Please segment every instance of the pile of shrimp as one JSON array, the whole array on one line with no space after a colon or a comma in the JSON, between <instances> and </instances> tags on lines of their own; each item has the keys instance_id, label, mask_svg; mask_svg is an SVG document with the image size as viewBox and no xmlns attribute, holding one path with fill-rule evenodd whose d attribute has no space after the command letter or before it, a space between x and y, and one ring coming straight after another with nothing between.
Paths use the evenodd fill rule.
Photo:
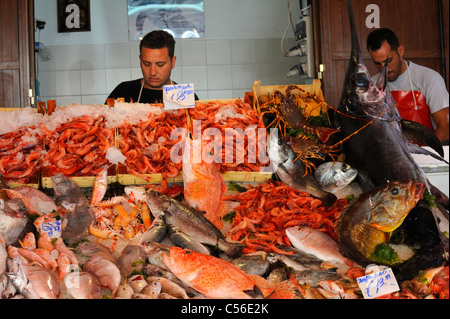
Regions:
<instances>
[{"instance_id":1,"label":"pile of shrimp","mask_svg":"<svg viewBox=\"0 0 450 319\"><path fill-rule=\"evenodd\" d=\"M338 215L348 204L347 199L339 199L330 207L325 207L321 201L307 193L298 191L278 181L271 180L261 185L251 186L247 191L234 195L227 196L226 200L237 201L240 205L233 209L235 213L231 227L226 235L229 240L241 242L246 245L242 253L249 253L263 250L267 252L275 252L285 254L292 254L281 249L277 246L292 246L285 233L285 229L294 226L307 226L323 232L336 240L336 235L334 231L334 223Z\"/></svg>"},{"instance_id":2,"label":"pile of shrimp","mask_svg":"<svg viewBox=\"0 0 450 319\"><path fill-rule=\"evenodd\" d=\"M137 124L131 124L127 122L118 127L118 146L123 155L126 157L125 163L128 173L138 176L148 180L145 174L152 174L159 173L165 178L178 176L182 168L182 162L177 163L171 160L171 148L182 140L181 134L177 139L171 139L172 130L180 129L187 129L187 118L185 109L177 111L169 111L158 114L150 113L147 119Z\"/></svg>"},{"instance_id":3,"label":"pile of shrimp","mask_svg":"<svg viewBox=\"0 0 450 319\"><path fill-rule=\"evenodd\" d=\"M43 137L39 130L34 126L24 126L15 131L6 133L0 135L0 173L7 182L14 182L26 184L31 180L35 173L39 172L42 164L42 143Z\"/></svg>"},{"instance_id":4,"label":"pile of shrimp","mask_svg":"<svg viewBox=\"0 0 450 319\"><path fill-rule=\"evenodd\" d=\"M219 100L202 103L197 103L195 108L189 109L189 113L192 123L192 129L195 137L195 131L200 129L200 127L196 127L196 123L201 123L201 133L204 134L206 130L210 128L220 130L221 134L222 143L221 147L222 155L220 167L221 172L232 171L247 171L254 172L259 171L261 167L269 165L259 158L259 151L255 154L252 154L253 149L249 147L248 136L244 134L246 129L255 129L257 144L257 150L261 150L265 150L265 142L258 138L258 128L265 128L262 117L253 108L250 104L244 102L239 98L234 101L223 101ZM232 138L232 145L226 145L227 140L226 137L226 129L234 129L232 134L239 134L243 138ZM233 161L227 160L227 152L233 151ZM245 145L238 145L239 141ZM245 154L240 154L242 149ZM255 161L248 159L255 158ZM239 160L243 157L243 161Z\"/></svg>"},{"instance_id":5,"label":"pile of shrimp","mask_svg":"<svg viewBox=\"0 0 450 319\"><path fill-rule=\"evenodd\" d=\"M49 129L41 122L41 129L44 133L47 152L43 159L43 165L49 175L54 175L58 173L62 173L67 176L84 176L95 175L103 169L105 165L109 164L106 154L109 147L113 146L114 136L114 129L105 127L105 117L101 116L95 117L87 115L83 115L61 124L54 130Z\"/></svg>"}]
</instances>

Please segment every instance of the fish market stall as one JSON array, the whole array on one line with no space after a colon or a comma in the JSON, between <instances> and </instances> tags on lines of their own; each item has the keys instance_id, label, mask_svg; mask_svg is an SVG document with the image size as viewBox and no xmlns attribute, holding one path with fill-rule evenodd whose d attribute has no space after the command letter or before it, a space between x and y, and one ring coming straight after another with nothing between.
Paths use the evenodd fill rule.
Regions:
<instances>
[{"instance_id":1,"label":"fish market stall","mask_svg":"<svg viewBox=\"0 0 450 319\"><path fill-rule=\"evenodd\" d=\"M34 188L26 184L12 185L2 180L0 214L0 271L2 275L1 298L53 298L76 299L116 298L125 299L247 298L300 299L367 299L359 280L377 272L394 271L405 276L398 284L398 290L384 294L380 298L448 298L448 267L445 263L410 273L384 259L373 259L374 253L359 258L360 249L347 244L343 250L344 235L358 224L350 219L351 213L366 201L356 181L357 171L343 162L330 160L322 165L316 165L317 158L305 157L305 161L294 161L296 154L277 132L268 130L264 139L267 143L254 161L247 161L251 153L248 138L242 139L245 162L236 161L238 139L233 138L232 159L225 165L206 160L215 155L225 158L226 142L222 138L209 145L208 152L196 162L193 156L195 147L207 147L204 142L196 145L189 135L183 136L186 151L172 175L160 170L166 164L157 161L156 154L165 156L151 144L139 143L139 135L148 138L153 132L158 147L174 146L183 139L161 138L164 126L158 126L158 117L164 113L158 105L125 105L120 101L114 106L73 105L56 109L53 114L41 115L36 126L45 132L42 156L75 156L75 152L68 154L71 146L81 141L68 138L88 131L107 147L102 156L109 161L87 175L67 174L54 170L43 160L39 187ZM242 122L241 134L247 128L266 130L262 114L240 100L220 100L216 101L198 101L198 108L165 116L175 121L182 116L181 127L188 132L198 124L199 133L215 131L224 137L226 127L237 127L237 123ZM412 184L397 184L409 206L401 208L404 216L416 202L423 189ZM414 254L410 247L404 255L405 246L383 240L379 241L397 262ZM130 166L135 157L124 148L129 144L135 146L130 149L155 159L145 167L155 169L136 171L141 165ZM378 189L379 207L391 207L401 199L393 198L389 189ZM92 121L89 127L73 119ZM86 134L86 146L95 141ZM145 123L152 123L153 130L146 131ZM291 183L289 177L293 174L299 174ZM82 155L73 163L81 163ZM360 263L367 257L371 262Z\"/></svg>"},{"instance_id":2,"label":"fish market stall","mask_svg":"<svg viewBox=\"0 0 450 319\"><path fill-rule=\"evenodd\" d=\"M48 109L44 115L28 109L11 112L0 118L0 243L0 295L2 299L350 299L449 299L448 246L448 179L433 178L433 172L448 173L448 148L442 149L440 143L429 143L437 154L408 142L387 91L372 84L363 64L350 5L348 6L352 29L352 53L344 86L342 103L335 110L333 124L318 81L309 86L294 85L263 87L256 81L252 98L198 101L190 108L168 108L163 104L126 103L118 99L103 105L72 105ZM37 187L33 183L34 174L39 175ZM426 159L410 155L427 153ZM437 162L428 162L433 155Z\"/></svg>"}]
</instances>

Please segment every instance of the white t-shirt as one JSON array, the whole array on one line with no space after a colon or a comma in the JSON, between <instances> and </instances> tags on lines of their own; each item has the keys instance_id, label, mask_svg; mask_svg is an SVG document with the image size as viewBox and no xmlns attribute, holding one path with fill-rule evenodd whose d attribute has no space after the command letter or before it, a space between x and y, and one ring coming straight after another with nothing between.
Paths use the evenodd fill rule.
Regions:
<instances>
[{"instance_id":1,"label":"white t-shirt","mask_svg":"<svg viewBox=\"0 0 450 319\"><path fill-rule=\"evenodd\" d=\"M429 68L415 64L412 62L407 62L409 71L407 70L402 74L393 82L388 82L389 89L392 91L412 91L410 90L420 91L425 96L427 104L430 109L430 113L432 114L444 108L449 107L449 95L443 78L439 73ZM379 73L372 77L372 81L376 83L380 74ZM411 81L410 83L409 73L411 76Z\"/></svg>"}]
</instances>

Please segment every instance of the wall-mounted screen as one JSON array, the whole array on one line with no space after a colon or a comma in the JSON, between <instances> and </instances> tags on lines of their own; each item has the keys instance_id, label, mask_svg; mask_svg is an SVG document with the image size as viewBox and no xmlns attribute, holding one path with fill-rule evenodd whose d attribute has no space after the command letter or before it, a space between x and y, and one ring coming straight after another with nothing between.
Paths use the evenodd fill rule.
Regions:
<instances>
[{"instance_id":1,"label":"wall-mounted screen","mask_svg":"<svg viewBox=\"0 0 450 319\"><path fill-rule=\"evenodd\" d=\"M204 0L128 0L129 40L139 40L149 32L155 30L165 30L172 34L176 38L201 38L205 36L204 13Z\"/></svg>"}]
</instances>

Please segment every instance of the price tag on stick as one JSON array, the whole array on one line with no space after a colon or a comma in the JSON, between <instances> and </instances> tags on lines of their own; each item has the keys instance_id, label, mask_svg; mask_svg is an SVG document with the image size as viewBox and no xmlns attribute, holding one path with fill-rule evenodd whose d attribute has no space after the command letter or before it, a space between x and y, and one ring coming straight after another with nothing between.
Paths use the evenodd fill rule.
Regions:
<instances>
[{"instance_id":1,"label":"price tag on stick","mask_svg":"<svg viewBox=\"0 0 450 319\"><path fill-rule=\"evenodd\" d=\"M194 84L177 84L175 85L169 85L163 86L163 99L165 110L170 110L190 108L195 108L195 101Z\"/></svg>"}]
</instances>

